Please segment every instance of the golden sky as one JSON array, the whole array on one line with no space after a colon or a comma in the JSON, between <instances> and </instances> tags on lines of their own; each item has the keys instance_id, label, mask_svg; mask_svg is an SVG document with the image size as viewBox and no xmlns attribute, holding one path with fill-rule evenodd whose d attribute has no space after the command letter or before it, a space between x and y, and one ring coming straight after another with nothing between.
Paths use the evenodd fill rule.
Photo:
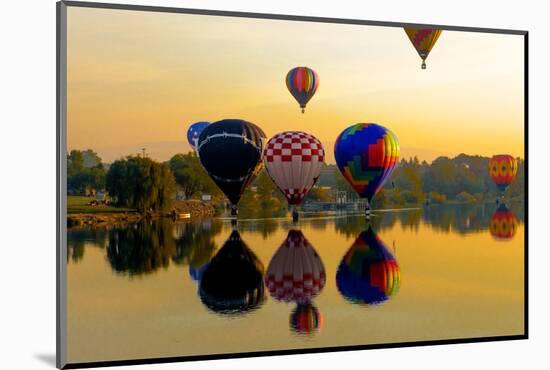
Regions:
<instances>
[{"instance_id":1,"label":"golden sky","mask_svg":"<svg viewBox=\"0 0 550 370\"><path fill-rule=\"evenodd\" d=\"M523 36L444 31L427 60L428 70L420 70L420 59L402 28L317 23L68 7L68 149L95 149L106 163L139 151L145 146L150 156L159 160L166 160L176 153L189 151L185 133L190 123L198 121L215 121L226 118L241 118L255 123L264 129L268 137L285 130L302 130L317 136L325 146L328 163L334 163L333 148L335 138L346 127L358 122L375 122L390 128L399 139L402 157L415 156L430 161L440 155L454 156L460 153L490 155L502 153L523 157L524 93ZM318 90L302 115L297 103L286 89L285 78L288 69L303 65L311 67L318 73L320 81Z\"/></svg>"}]
</instances>

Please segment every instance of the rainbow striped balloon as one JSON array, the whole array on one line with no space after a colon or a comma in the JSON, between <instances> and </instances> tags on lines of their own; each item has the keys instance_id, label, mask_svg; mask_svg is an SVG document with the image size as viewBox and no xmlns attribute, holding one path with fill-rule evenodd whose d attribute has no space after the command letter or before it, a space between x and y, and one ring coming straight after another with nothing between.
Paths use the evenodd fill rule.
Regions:
<instances>
[{"instance_id":1,"label":"rainbow striped balloon","mask_svg":"<svg viewBox=\"0 0 550 370\"><path fill-rule=\"evenodd\" d=\"M310 68L306 67L297 67L292 69L287 73L286 80L286 84L289 91L297 101L302 109L302 113L304 113L306 105L316 92L319 84L319 78L316 72Z\"/></svg>"},{"instance_id":2,"label":"rainbow striped balloon","mask_svg":"<svg viewBox=\"0 0 550 370\"><path fill-rule=\"evenodd\" d=\"M374 123L359 123L345 129L338 137L335 143L334 152L337 165L342 174L361 197L366 198L370 202L374 196L382 187L397 166L400 152L399 144L395 135L389 129Z\"/></svg>"}]
</instances>

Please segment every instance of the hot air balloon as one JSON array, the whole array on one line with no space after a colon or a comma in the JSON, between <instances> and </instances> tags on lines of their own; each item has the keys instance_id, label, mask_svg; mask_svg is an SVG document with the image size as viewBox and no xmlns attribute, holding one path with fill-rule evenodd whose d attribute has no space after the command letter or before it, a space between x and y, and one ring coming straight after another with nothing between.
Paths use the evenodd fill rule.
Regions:
<instances>
[{"instance_id":1,"label":"hot air balloon","mask_svg":"<svg viewBox=\"0 0 550 370\"><path fill-rule=\"evenodd\" d=\"M201 163L215 183L224 193L232 204L232 215L237 216L237 205L244 190L254 179L261 170L263 165L262 159L265 137L264 131L254 124L243 120L235 119L226 119L211 124L202 131L197 149Z\"/></svg>"},{"instance_id":2,"label":"hot air balloon","mask_svg":"<svg viewBox=\"0 0 550 370\"><path fill-rule=\"evenodd\" d=\"M508 209L504 203L501 203L495 212L492 216L490 222L490 232L493 237L497 240L501 240L505 241L514 238L517 231L518 224L515 215Z\"/></svg>"},{"instance_id":3,"label":"hot air balloon","mask_svg":"<svg viewBox=\"0 0 550 370\"><path fill-rule=\"evenodd\" d=\"M198 140L201 133L210 123L201 121L202 122L197 122L190 125L187 132L187 139L190 145L194 150L198 144Z\"/></svg>"},{"instance_id":4,"label":"hot air balloon","mask_svg":"<svg viewBox=\"0 0 550 370\"><path fill-rule=\"evenodd\" d=\"M298 304L291 314L290 319L290 326L293 331L298 334L311 334L321 329L323 324L323 317L319 309L310 303L303 304Z\"/></svg>"},{"instance_id":5,"label":"hot air balloon","mask_svg":"<svg viewBox=\"0 0 550 370\"><path fill-rule=\"evenodd\" d=\"M426 70L426 65L425 61L435 44L442 32L442 30L425 28L404 28L405 31L411 42L418 53L422 60L421 68Z\"/></svg>"},{"instance_id":6,"label":"hot air balloon","mask_svg":"<svg viewBox=\"0 0 550 370\"><path fill-rule=\"evenodd\" d=\"M339 291L345 299L353 303L360 304L376 304L384 302L398 291L400 284L400 270L395 259L372 229L372 227L370 227L359 235L354 243L344 256L338 268L336 275L336 283Z\"/></svg>"},{"instance_id":7,"label":"hot air balloon","mask_svg":"<svg viewBox=\"0 0 550 370\"><path fill-rule=\"evenodd\" d=\"M233 230L229 238L210 262L203 273L199 283L199 293L201 300L208 308L217 313L226 314L234 314L243 313L258 308L265 299L265 292L263 280L264 267L260 261L241 239L238 231Z\"/></svg>"},{"instance_id":8,"label":"hot air balloon","mask_svg":"<svg viewBox=\"0 0 550 370\"><path fill-rule=\"evenodd\" d=\"M189 266L189 274L191 278L195 281L200 281L204 272L208 266L208 263L207 263L199 267L197 267Z\"/></svg>"},{"instance_id":9,"label":"hot air balloon","mask_svg":"<svg viewBox=\"0 0 550 370\"><path fill-rule=\"evenodd\" d=\"M516 159L512 156L505 154L500 155L496 155L491 158L489 162L489 174L491 178L497 186L502 198L504 197L504 193L509 185L515 180L517 173L518 169L518 165Z\"/></svg>"},{"instance_id":10,"label":"hot air balloon","mask_svg":"<svg viewBox=\"0 0 550 370\"><path fill-rule=\"evenodd\" d=\"M297 214L295 206L300 204L319 177L324 160L324 150L320 141L312 135L304 132L296 131L289 131L280 133L274 136L267 142L264 154L264 161L265 167L269 175L278 188L286 197L289 205L293 206L293 217L297 220Z\"/></svg>"},{"instance_id":11,"label":"hot air balloon","mask_svg":"<svg viewBox=\"0 0 550 370\"><path fill-rule=\"evenodd\" d=\"M271 296L279 301L289 302L304 303L310 300L320 293L324 286L326 279L324 266L319 256L300 230L290 230L285 240L270 261L265 278L265 282Z\"/></svg>"},{"instance_id":12,"label":"hot air balloon","mask_svg":"<svg viewBox=\"0 0 550 370\"><path fill-rule=\"evenodd\" d=\"M319 79L317 73L309 67L297 67L292 69L287 73L286 80L286 84L289 91L297 101L302 109L302 113L304 113L306 105L316 92L319 84Z\"/></svg>"},{"instance_id":13,"label":"hot air balloon","mask_svg":"<svg viewBox=\"0 0 550 370\"><path fill-rule=\"evenodd\" d=\"M368 203L365 212L368 218L370 214L370 202L375 195L382 187L398 164L400 148L396 137L389 129L374 123L360 123L349 127L340 134L335 142L334 153L338 168L345 178L362 198L366 198Z\"/></svg>"}]
</instances>

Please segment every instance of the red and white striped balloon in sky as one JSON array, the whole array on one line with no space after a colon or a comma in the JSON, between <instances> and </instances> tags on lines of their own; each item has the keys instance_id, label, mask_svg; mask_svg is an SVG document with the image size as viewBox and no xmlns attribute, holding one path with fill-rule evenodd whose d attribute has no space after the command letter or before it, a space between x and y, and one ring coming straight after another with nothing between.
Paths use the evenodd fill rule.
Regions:
<instances>
[{"instance_id":1,"label":"red and white striped balloon in sky","mask_svg":"<svg viewBox=\"0 0 550 370\"><path fill-rule=\"evenodd\" d=\"M267 171L271 178L287 199L290 205L296 205L301 203L307 194L317 181L324 162L325 154L324 150L320 141L312 135L301 131L290 131L277 134L268 141L264 153L264 163Z\"/></svg>"}]
</instances>

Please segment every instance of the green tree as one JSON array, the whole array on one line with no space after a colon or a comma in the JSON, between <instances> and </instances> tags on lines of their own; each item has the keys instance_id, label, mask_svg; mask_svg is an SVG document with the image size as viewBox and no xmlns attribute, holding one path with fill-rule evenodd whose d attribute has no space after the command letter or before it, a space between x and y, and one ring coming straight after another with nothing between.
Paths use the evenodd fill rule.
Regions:
<instances>
[{"instance_id":1,"label":"green tree","mask_svg":"<svg viewBox=\"0 0 550 370\"><path fill-rule=\"evenodd\" d=\"M67 188L69 192L76 193L83 193L87 190L99 190L104 189L106 173L101 160L94 151L89 149L85 151L73 150L67 155Z\"/></svg>"},{"instance_id":2,"label":"green tree","mask_svg":"<svg viewBox=\"0 0 550 370\"><path fill-rule=\"evenodd\" d=\"M170 207L175 194L175 190L176 184L171 171L167 164L155 162L149 158L145 158L130 156L125 159L115 161L110 167L106 179L106 187L111 197L115 199L117 205L120 206L134 208L144 212L150 209L157 210L166 210Z\"/></svg>"},{"instance_id":3,"label":"green tree","mask_svg":"<svg viewBox=\"0 0 550 370\"><path fill-rule=\"evenodd\" d=\"M332 193L327 189L320 187L316 187L315 185L309 192L305 200L309 200L323 202L329 202L334 201L334 197Z\"/></svg>"},{"instance_id":4,"label":"green tree","mask_svg":"<svg viewBox=\"0 0 550 370\"><path fill-rule=\"evenodd\" d=\"M518 171L515 180L510 185L506 191L505 196L511 198L521 198L524 196L525 182L524 169L525 171L525 161L518 158Z\"/></svg>"},{"instance_id":5,"label":"green tree","mask_svg":"<svg viewBox=\"0 0 550 370\"><path fill-rule=\"evenodd\" d=\"M168 163L178 186L182 189L187 199L190 198L202 192L218 196L222 195L217 186L209 176L202 166L198 157L194 151L186 154L182 154L180 153L173 156Z\"/></svg>"},{"instance_id":6,"label":"green tree","mask_svg":"<svg viewBox=\"0 0 550 370\"><path fill-rule=\"evenodd\" d=\"M261 217L263 218L283 215L286 211L286 207L287 203L286 199L276 186L267 173L263 168L251 185L245 189L239 203L239 215L242 217Z\"/></svg>"}]
</instances>

